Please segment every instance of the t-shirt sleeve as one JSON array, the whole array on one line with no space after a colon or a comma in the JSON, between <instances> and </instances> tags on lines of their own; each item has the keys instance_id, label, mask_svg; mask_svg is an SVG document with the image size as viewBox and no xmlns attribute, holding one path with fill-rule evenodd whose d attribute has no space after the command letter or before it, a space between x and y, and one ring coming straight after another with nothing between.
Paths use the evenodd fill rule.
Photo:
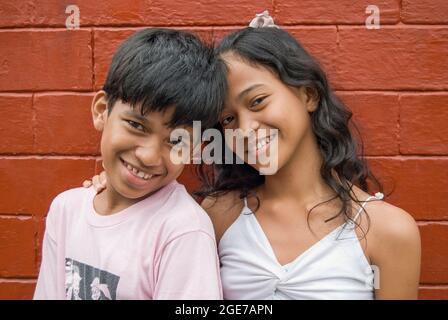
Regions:
<instances>
[{"instance_id":1,"label":"t-shirt sleeve","mask_svg":"<svg viewBox=\"0 0 448 320\"><path fill-rule=\"evenodd\" d=\"M222 299L222 290L219 269L219 263L215 241L210 235L202 231L192 231L178 237L167 244L164 249L161 256L158 275L156 282L153 299L192 300L190 299L205 300L213 300Z\"/></svg>"},{"instance_id":2,"label":"t-shirt sleeve","mask_svg":"<svg viewBox=\"0 0 448 320\"><path fill-rule=\"evenodd\" d=\"M46 219L46 228L45 230L42 248L42 260L33 300L50 300L61 299L58 296L57 269L57 244L55 234L54 217L59 211L58 199L55 199L52 203Z\"/></svg>"}]
</instances>

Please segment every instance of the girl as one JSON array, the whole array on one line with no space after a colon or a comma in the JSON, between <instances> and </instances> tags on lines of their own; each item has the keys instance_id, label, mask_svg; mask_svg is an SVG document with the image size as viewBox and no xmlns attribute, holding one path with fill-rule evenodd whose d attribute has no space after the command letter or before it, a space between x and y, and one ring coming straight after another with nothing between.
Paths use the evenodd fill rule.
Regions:
<instances>
[{"instance_id":1,"label":"girl","mask_svg":"<svg viewBox=\"0 0 448 320\"><path fill-rule=\"evenodd\" d=\"M254 151L257 155L268 153L271 146L278 143L278 168L275 174L262 176L258 172L264 167L260 162L249 163L250 143L246 135L242 138L249 151L239 154L234 148L238 138L226 142L227 146L245 160L246 164L213 164L213 171L203 167L200 172L204 186L199 195L205 197L202 206L209 214L214 224L218 245L221 267L224 299L417 299L420 268L420 238L418 228L413 218L403 210L381 201L383 194L369 195L368 177L375 181L362 157L357 154L357 144L349 128L351 113L333 93L321 68L299 43L285 31L272 27L272 19L266 15L258 15L252 26L266 26L240 30L224 38L216 50L227 65L228 93L218 129L236 129L266 133L257 135Z\"/></svg>"}]
</instances>

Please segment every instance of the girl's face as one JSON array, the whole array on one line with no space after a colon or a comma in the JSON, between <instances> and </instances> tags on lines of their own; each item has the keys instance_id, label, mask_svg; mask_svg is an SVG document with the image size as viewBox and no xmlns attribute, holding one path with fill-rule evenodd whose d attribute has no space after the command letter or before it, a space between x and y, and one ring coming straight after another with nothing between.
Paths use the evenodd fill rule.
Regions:
<instances>
[{"instance_id":1,"label":"girl's face","mask_svg":"<svg viewBox=\"0 0 448 320\"><path fill-rule=\"evenodd\" d=\"M313 136L309 113L314 111L317 106L317 100L304 87L298 88L286 85L270 70L261 66L250 65L234 53L225 53L223 57L228 66L228 92L224 109L221 115L220 122L224 129L239 129L246 133L252 130L256 133L255 143L251 143L249 138L236 135L233 139L226 139L226 144L244 161L259 171L265 163L260 163L257 156L255 162L249 161L251 153L257 155L277 149L278 163L276 171L285 166L298 151L305 138ZM242 143L241 139L244 139L244 152L235 147L238 143ZM278 148L269 149L277 144Z\"/></svg>"}]
</instances>

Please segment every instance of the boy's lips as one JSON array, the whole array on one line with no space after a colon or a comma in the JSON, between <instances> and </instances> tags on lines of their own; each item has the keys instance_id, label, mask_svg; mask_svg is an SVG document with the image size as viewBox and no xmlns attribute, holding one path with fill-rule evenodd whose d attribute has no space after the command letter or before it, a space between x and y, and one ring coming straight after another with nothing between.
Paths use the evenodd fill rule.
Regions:
<instances>
[{"instance_id":1,"label":"boy's lips","mask_svg":"<svg viewBox=\"0 0 448 320\"><path fill-rule=\"evenodd\" d=\"M144 181L147 181L154 177L156 177L161 175L163 174L155 173L150 173L144 170L143 170L137 166L131 164L120 158L121 161L125 168L134 176Z\"/></svg>"}]
</instances>

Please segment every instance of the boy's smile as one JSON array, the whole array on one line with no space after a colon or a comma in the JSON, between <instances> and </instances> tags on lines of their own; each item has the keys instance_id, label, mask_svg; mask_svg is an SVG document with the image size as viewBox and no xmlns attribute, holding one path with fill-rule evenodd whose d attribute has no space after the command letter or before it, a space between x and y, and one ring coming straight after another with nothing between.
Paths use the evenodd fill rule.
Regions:
<instances>
[{"instance_id":1,"label":"boy's smile","mask_svg":"<svg viewBox=\"0 0 448 320\"><path fill-rule=\"evenodd\" d=\"M157 179L158 179L166 175L166 173L160 169L154 170L147 168L142 168L141 166L133 164L133 161L127 161L122 158L120 158L122 165L120 170L123 180L127 182L131 187L138 189L144 189L146 188Z\"/></svg>"}]
</instances>

